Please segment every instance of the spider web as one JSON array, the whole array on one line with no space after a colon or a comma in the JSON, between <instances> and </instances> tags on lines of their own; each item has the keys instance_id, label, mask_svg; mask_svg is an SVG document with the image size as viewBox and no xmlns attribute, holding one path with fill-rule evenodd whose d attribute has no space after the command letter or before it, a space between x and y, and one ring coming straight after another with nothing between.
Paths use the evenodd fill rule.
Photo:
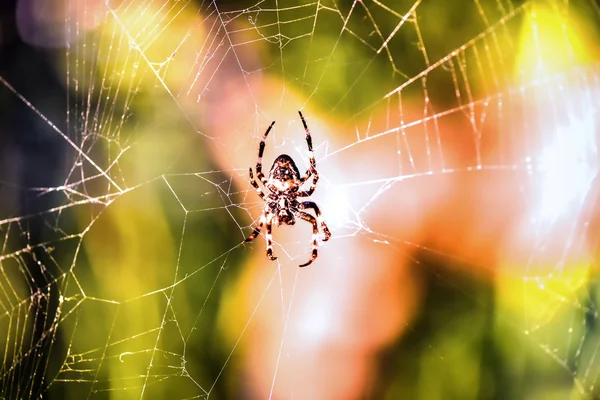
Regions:
<instances>
[{"instance_id":1,"label":"spider web","mask_svg":"<svg viewBox=\"0 0 600 400\"><path fill-rule=\"evenodd\" d=\"M600 77L597 54L599 10L595 1L463 1L451 6L442 1L169 1L165 0L59 1L49 10L36 1L20 1L15 18L21 36L33 50L19 58L3 58L0 81L3 156L0 182L0 358L0 398L355 398L372 397L443 398L449 392L460 398L597 397L600 368L596 256L597 144ZM257 144L272 119L278 121L266 145L265 164L283 152L291 155L302 170L308 167L308 153L297 111L302 109L312 133L320 179L315 196L333 235L310 268L300 269L310 254L310 227L304 223L274 229L276 263L265 258L264 238L243 244L264 206L247 180L248 167L256 163ZM45 60L48 70L34 69L32 54Z\"/></svg>"}]
</instances>

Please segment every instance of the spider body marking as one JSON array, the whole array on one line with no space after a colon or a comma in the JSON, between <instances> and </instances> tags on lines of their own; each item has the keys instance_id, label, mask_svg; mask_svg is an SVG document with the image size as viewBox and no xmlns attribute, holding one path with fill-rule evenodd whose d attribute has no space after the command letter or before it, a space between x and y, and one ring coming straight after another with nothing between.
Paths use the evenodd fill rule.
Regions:
<instances>
[{"instance_id":1,"label":"spider body marking","mask_svg":"<svg viewBox=\"0 0 600 400\"><path fill-rule=\"evenodd\" d=\"M303 116L299 110L299 112L306 134L307 145L311 154L309 168L302 177L298 168L290 155L282 154L276 158L270 170L268 178L262 173L262 160L266 139L275 122L273 121L261 139L256 167L256 176L266 190L261 188L254 177L252 168L249 169L250 182L260 196L266 203L258 223L253 232L246 240L246 242L252 241L259 235L262 228L266 225L267 257L271 260L278 259L273 255L272 240L272 226L273 222L278 226L283 224L294 225L297 217L312 224L313 231L312 236L312 250L311 259L299 267L309 266L317 257L318 253L317 238L320 232L323 241L327 241L331 237L331 233L322 218L318 205L311 201L298 201L298 198L308 197L314 192L319 177L316 168L311 135ZM304 191L300 188L312 177L312 181L309 190ZM313 210L317 218L306 211L304 210Z\"/></svg>"}]
</instances>

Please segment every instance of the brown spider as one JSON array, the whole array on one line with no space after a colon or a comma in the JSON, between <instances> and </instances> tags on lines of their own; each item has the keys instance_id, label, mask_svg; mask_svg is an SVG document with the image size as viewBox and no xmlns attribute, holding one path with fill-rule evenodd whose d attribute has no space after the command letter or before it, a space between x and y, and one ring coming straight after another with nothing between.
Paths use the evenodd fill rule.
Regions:
<instances>
[{"instance_id":1,"label":"brown spider","mask_svg":"<svg viewBox=\"0 0 600 400\"><path fill-rule=\"evenodd\" d=\"M253 232L245 241L248 242L254 240L259 234L264 224L266 226L267 257L271 260L278 259L273 254L271 229L273 221L278 225L284 224L295 225L295 218L299 218L311 223L313 228L312 239L312 254L311 259L300 267L309 266L317 257L317 239L320 225L322 241L327 241L331 236L329 229L321 217L321 213L317 205L311 201L298 202L297 198L308 197L314 192L319 177L316 168L311 135L303 116L299 110L300 117L304 126L308 148L311 154L310 159L310 166L302 178L295 163L291 157L285 154L278 156L271 167L268 178L265 177L262 171L262 160L266 139L275 122L274 120L266 131L260 142L256 170L257 177L266 189L266 193L259 186L254 177L251 166L249 170L250 182L260 196L266 203L258 223ZM308 191L300 190L302 185L313 175L312 183ZM317 218L303 210L313 209Z\"/></svg>"}]
</instances>

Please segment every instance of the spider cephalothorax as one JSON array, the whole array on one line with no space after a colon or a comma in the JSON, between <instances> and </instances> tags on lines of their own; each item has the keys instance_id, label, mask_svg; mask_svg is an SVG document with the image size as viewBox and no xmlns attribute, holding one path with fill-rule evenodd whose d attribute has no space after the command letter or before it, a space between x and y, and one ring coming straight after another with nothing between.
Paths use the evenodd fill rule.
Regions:
<instances>
[{"instance_id":1,"label":"spider cephalothorax","mask_svg":"<svg viewBox=\"0 0 600 400\"><path fill-rule=\"evenodd\" d=\"M263 225L266 225L267 257L274 261L277 257L273 256L271 229L273 221L277 225L285 224L294 225L297 217L311 223L313 228L312 243L312 255L310 260L299 266L303 267L311 264L317 258L317 238L320 226L322 241L327 241L331 236L329 229L321 217L321 213L317 205L311 201L300 202L296 199L311 196L315 189L318 179L310 132L300 110L299 112L306 132L306 140L311 155L309 168L302 177L295 163L291 157L285 154L278 156L271 167L268 178L265 177L262 171L262 160L266 139L275 122L274 120L265 133L260 143L256 168L257 177L267 190L263 191L254 178L252 168L249 169L250 181L259 195L266 203L258 223L253 232L245 241L251 241L259 235ZM309 190L305 191L300 190L302 186L312 176L313 178ZM315 213L317 218L302 210L309 210L311 208Z\"/></svg>"}]
</instances>

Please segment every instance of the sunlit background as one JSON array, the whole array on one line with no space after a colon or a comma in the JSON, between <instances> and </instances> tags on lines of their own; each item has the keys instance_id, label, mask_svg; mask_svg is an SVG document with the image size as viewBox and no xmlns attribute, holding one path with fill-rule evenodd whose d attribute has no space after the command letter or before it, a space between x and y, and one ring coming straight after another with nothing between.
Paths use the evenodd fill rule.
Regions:
<instances>
[{"instance_id":1,"label":"sunlit background","mask_svg":"<svg viewBox=\"0 0 600 400\"><path fill-rule=\"evenodd\" d=\"M600 398L599 276L596 261L599 239L600 7L596 1L422 0L223 0L11 0L0 3L0 399L575 399ZM311 131L319 179L314 199L333 234L310 267L298 268L311 257L311 226L305 222L273 228L275 262L266 257L265 234L245 244L265 205L249 182L248 167L256 165L259 142L272 120L277 122L266 143L265 172L280 153L290 154L302 172L308 168L310 156L298 110L302 110Z\"/></svg>"}]
</instances>

